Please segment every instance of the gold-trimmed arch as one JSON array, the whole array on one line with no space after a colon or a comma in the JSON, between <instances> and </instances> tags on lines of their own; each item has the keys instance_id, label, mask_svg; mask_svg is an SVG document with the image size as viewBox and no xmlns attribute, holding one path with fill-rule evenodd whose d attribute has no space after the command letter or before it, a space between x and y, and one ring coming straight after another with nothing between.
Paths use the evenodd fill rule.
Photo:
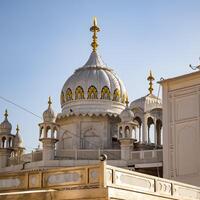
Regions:
<instances>
[{"instance_id":1,"label":"gold-trimmed arch","mask_svg":"<svg viewBox=\"0 0 200 200\"><path fill-rule=\"evenodd\" d=\"M114 91L113 96L113 101L119 101L120 99L120 90L116 88Z\"/></svg>"},{"instance_id":2,"label":"gold-trimmed arch","mask_svg":"<svg viewBox=\"0 0 200 200\"><path fill-rule=\"evenodd\" d=\"M61 98L60 96L61 102L61 104L64 104L65 102L64 92L62 90L61 94Z\"/></svg>"},{"instance_id":3,"label":"gold-trimmed arch","mask_svg":"<svg viewBox=\"0 0 200 200\"><path fill-rule=\"evenodd\" d=\"M105 99L110 100L111 96L111 94L109 88L106 86L104 86L101 91L101 99Z\"/></svg>"},{"instance_id":4,"label":"gold-trimmed arch","mask_svg":"<svg viewBox=\"0 0 200 200\"><path fill-rule=\"evenodd\" d=\"M84 91L82 87L80 86L78 86L75 91L75 97L76 101L78 99L84 99Z\"/></svg>"},{"instance_id":5,"label":"gold-trimmed arch","mask_svg":"<svg viewBox=\"0 0 200 200\"><path fill-rule=\"evenodd\" d=\"M69 101L73 100L72 93L72 91L69 87L66 92L66 101Z\"/></svg>"},{"instance_id":6,"label":"gold-trimmed arch","mask_svg":"<svg viewBox=\"0 0 200 200\"><path fill-rule=\"evenodd\" d=\"M91 99L98 99L98 93L96 87L92 85L92 87L91 85L88 89L88 97L86 98Z\"/></svg>"}]
</instances>

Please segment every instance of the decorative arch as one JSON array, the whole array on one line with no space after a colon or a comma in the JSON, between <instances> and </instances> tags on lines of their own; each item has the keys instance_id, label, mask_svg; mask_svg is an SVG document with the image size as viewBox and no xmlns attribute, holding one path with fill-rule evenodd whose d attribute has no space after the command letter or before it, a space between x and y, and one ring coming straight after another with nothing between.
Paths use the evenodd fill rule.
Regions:
<instances>
[{"instance_id":1,"label":"decorative arch","mask_svg":"<svg viewBox=\"0 0 200 200\"><path fill-rule=\"evenodd\" d=\"M54 127L53 132L53 138L58 139L58 131L57 127Z\"/></svg>"},{"instance_id":2,"label":"decorative arch","mask_svg":"<svg viewBox=\"0 0 200 200\"><path fill-rule=\"evenodd\" d=\"M148 143L152 143L155 139L155 137L154 130L155 132L154 125L155 127L154 121L152 117L148 117L147 121L148 131Z\"/></svg>"},{"instance_id":3,"label":"decorative arch","mask_svg":"<svg viewBox=\"0 0 200 200\"><path fill-rule=\"evenodd\" d=\"M75 97L76 101L78 99L84 99L84 91L82 87L80 86L78 86L75 91Z\"/></svg>"},{"instance_id":4,"label":"decorative arch","mask_svg":"<svg viewBox=\"0 0 200 200\"><path fill-rule=\"evenodd\" d=\"M134 119L134 123L135 121L138 125L135 130L135 135L136 139L138 142L142 142L142 133L141 135L142 122L141 118L138 116L137 115Z\"/></svg>"},{"instance_id":5,"label":"decorative arch","mask_svg":"<svg viewBox=\"0 0 200 200\"><path fill-rule=\"evenodd\" d=\"M101 91L101 99L105 99L110 100L111 96L111 94L109 88L106 86L104 86Z\"/></svg>"},{"instance_id":6,"label":"decorative arch","mask_svg":"<svg viewBox=\"0 0 200 200\"><path fill-rule=\"evenodd\" d=\"M46 134L45 138L51 138L51 128L52 127L48 126L46 128Z\"/></svg>"},{"instance_id":7,"label":"decorative arch","mask_svg":"<svg viewBox=\"0 0 200 200\"><path fill-rule=\"evenodd\" d=\"M6 138L5 135L2 139L2 148L6 148L7 147L6 142Z\"/></svg>"},{"instance_id":8,"label":"decorative arch","mask_svg":"<svg viewBox=\"0 0 200 200\"><path fill-rule=\"evenodd\" d=\"M113 101L119 101L120 99L120 93L119 89L115 89L113 95Z\"/></svg>"},{"instance_id":9,"label":"decorative arch","mask_svg":"<svg viewBox=\"0 0 200 200\"><path fill-rule=\"evenodd\" d=\"M61 97L61 104L64 104L65 103L64 92L62 90Z\"/></svg>"},{"instance_id":10,"label":"decorative arch","mask_svg":"<svg viewBox=\"0 0 200 200\"><path fill-rule=\"evenodd\" d=\"M8 144L9 142L9 147L12 147L13 146L13 142L11 137L10 136L9 140Z\"/></svg>"},{"instance_id":11,"label":"decorative arch","mask_svg":"<svg viewBox=\"0 0 200 200\"><path fill-rule=\"evenodd\" d=\"M88 99L97 99L98 97L98 93L96 87L92 85L92 87L91 85L88 89Z\"/></svg>"},{"instance_id":12,"label":"decorative arch","mask_svg":"<svg viewBox=\"0 0 200 200\"><path fill-rule=\"evenodd\" d=\"M66 101L69 101L73 100L72 93L72 91L69 87L66 92Z\"/></svg>"},{"instance_id":13,"label":"decorative arch","mask_svg":"<svg viewBox=\"0 0 200 200\"><path fill-rule=\"evenodd\" d=\"M130 130L129 126L126 126L125 129L125 138L130 138Z\"/></svg>"}]
</instances>

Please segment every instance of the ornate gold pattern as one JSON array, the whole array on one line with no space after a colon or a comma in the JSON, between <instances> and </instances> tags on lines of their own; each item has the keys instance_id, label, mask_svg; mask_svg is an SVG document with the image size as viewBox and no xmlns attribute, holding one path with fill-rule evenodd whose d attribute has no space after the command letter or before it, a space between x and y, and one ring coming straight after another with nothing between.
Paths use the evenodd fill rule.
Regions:
<instances>
[{"instance_id":1,"label":"ornate gold pattern","mask_svg":"<svg viewBox=\"0 0 200 200\"><path fill-rule=\"evenodd\" d=\"M97 99L98 97L98 93L96 87L92 86L90 86L88 90L88 99Z\"/></svg>"},{"instance_id":2,"label":"ornate gold pattern","mask_svg":"<svg viewBox=\"0 0 200 200\"><path fill-rule=\"evenodd\" d=\"M120 93L119 89L115 89L114 92L113 97L113 101L119 101L120 99Z\"/></svg>"},{"instance_id":3,"label":"ornate gold pattern","mask_svg":"<svg viewBox=\"0 0 200 200\"><path fill-rule=\"evenodd\" d=\"M62 90L61 97L61 104L64 104L65 103L64 92Z\"/></svg>"},{"instance_id":4,"label":"ornate gold pattern","mask_svg":"<svg viewBox=\"0 0 200 200\"><path fill-rule=\"evenodd\" d=\"M82 87L80 86L78 86L75 91L75 97L76 101L78 99L84 99L84 91Z\"/></svg>"},{"instance_id":5,"label":"ornate gold pattern","mask_svg":"<svg viewBox=\"0 0 200 200\"><path fill-rule=\"evenodd\" d=\"M69 87L66 92L66 101L69 101L73 100L72 93L72 91Z\"/></svg>"},{"instance_id":6,"label":"ornate gold pattern","mask_svg":"<svg viewBox=\"0 0 200 200\"><path fill-rule=\"evenodd\" d=\"M110 100L111 97L109 96L111 96L109 88L106 86L105 85L102 89L101 94L101 99L105 99Z\"/></svg>"},{"instance_id":7,"label":"ornate gold pattern","mask_svg":"<svg viewBox=\"0 0 200 200\"><path fill-rule=\"evenodd\" d=\"M149 86L148 91L149 89L149 94L152 94L154 89L153 88L153 81L155 80L152 74L151 70L150 69L150 73L147 79L149 82Z\"/></svg>"},{"instance_id":8,"label":"ornate gold pattern","mask_svg":"<svg viewBox=\"0 0 200 200\"><path fill-rule=\"evenodd\" d=\"M93 25L90 29L91 32L93 32L93 36L92 39L93 37L93 42L91 44L92 48L93 46L93 50L95 53L98 46L97 39L97 32L101 31L100 30L100 29L97 25L97 21L95 16L93 20Z\"/></svg>"}]
</instances>

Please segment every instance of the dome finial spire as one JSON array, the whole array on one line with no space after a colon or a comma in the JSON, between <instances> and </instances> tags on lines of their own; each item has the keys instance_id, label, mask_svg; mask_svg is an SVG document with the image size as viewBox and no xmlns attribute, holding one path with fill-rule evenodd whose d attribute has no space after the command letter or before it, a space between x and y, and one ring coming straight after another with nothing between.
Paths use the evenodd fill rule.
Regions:
<instances>
[{"instance_id":1,"label":"dome finial spire","mask_svg":"<svg viewBox=\"0 0 200 200\"><path fill-rule=\"evenodd\" d=\"M18 134L20 129L19 130L19 125L17 124L16 130L16 134Z\"/></svg>"},{"instance_id":2,"label":"dome finial spire","mask_svg":"<svg viewBox=\"0 0 200 200\"><path fill-rule=\"evenodd\" d=\"M93 38L92 36L93 39L93 43L92 41L91 45L93 49L93 52L96 52L97 46L98 48L97 37L97 32L101 31L100 30L100 29L97 25L97 20L95 16L93 19L93 25L90 29L91 32L93 32Z\"/></svg>"},{"instance_id":3,"label":"dome finial spire","mask_svg":"<svg viewBox=\"0 0 200 200\"><path fill-rule=\"evenodd\" d=\"M8 117L8 113L7 109L6 108L4 115L6 120Z\"/></svg>"},{"instance_id":4,"label":"dome finial spire","mask_svg":"<svg viewBox=\"0 0 200 200\"><path fill-rule=\"evenodd\" d=\"M149 89L149 94L152 94L154 89L153 88L153 81L155 80L152 74L152 73L151 69L149 75L147 79L149 82L149 86L148 91Z\"/></svg>"},{"instance_id":5,"label":"dome finial spire","mask_svg":"<svg viewBox=\"0 0 200 200\"><path fill-rule=\"evenodd\" d=\"M49 95L48 104L50 107L52 103L51 99L51 96L50 97Z\"/></svg>"}]
</instances>

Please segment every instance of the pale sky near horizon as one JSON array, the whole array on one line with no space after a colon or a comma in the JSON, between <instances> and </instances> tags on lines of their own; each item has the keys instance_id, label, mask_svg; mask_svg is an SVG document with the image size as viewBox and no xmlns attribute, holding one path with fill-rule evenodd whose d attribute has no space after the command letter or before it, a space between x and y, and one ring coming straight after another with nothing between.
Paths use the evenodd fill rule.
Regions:
<instances>
[{"instance_id":1,"label":"pale sky near horizon","mask_svg":"<svg viewBox=\"0 0 200 200\"><path fill-rule=\"evenodd\" d=\"M91 52L90 44L92 35L89 29L91 25L93 16L97 16L98 24L102 30L98 35L99 47L98 51L107 65L113 68L123 81L127 89L130 102L137 98L147 94L148 83L146 79L151 68L156 79L154 92L157 96L158 87L156 83L161 77L167 78L191 72L193 71L187 65L191 64L195 65L199 64L200 48L200 0L179 1L175 0L162 1L156 0L142 0L138 1L132 0L53 0L0 0L0 95L20 105L41 116L43 112L47 107L48 96L52 96L53 103L53 107L56 113L60 112L60 93L63 85L69 76L73 73L75 69L84 65L88 58ZM9 120L13 126L13 132L14 134L17 122L21 128L21 132L27 151L37 147L39 132L38 124L41 120L0 99L0 121L3 121L3 114L6 107L9 112Z\"/></svg>"}]
</instances>

